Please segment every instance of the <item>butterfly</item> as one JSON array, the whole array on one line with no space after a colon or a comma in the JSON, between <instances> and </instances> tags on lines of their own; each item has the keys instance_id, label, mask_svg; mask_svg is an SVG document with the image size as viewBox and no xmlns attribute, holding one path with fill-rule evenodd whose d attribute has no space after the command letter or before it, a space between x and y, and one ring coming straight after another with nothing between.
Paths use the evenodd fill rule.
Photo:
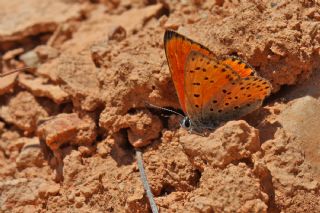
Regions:
<instances>
[{"instance_id":1,"label":"butterfly","mask_svg":"<svg viewBox=\"0 0 320 213\"><path fill-rule=\"evenodd\" d=\"M167 29L164 35L164 44L166 56L173 81L181 107L186 116L181 120L181 126L189 130L190 132L203 133L214 129L222 123L230 120L237 119L257 109L261 106L263 101L271 92L272 87L269 81L263 78L258 76L253 67L236 57L230 56L220 59L216 58L213 53L208 48L176 32Z\"/></svg>"}]
</instances>

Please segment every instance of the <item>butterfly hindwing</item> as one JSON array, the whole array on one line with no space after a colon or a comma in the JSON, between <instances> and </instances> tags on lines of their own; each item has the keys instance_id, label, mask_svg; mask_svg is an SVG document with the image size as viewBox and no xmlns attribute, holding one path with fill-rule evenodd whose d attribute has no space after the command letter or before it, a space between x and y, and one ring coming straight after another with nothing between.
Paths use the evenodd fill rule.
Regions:
<instances>
[{"instance_id":1,"label":"butterfly hindwing","mask_svg":"<svg viewBox=\"0 0 320 213\"><path fill-rule=\"evenodd\" d=\"M250 76L243 78L236 72L227 65L221 63L200 53L192 51L187 59L185 67L185 92L186 108L188 115L196 126L213 127L220 122L239 118L251 112L260 107L264 98L270 94L271 90L271 84L266 80L257 76Z\"/></svg>"},{"instance_id":2,"label":"butterfly hindwing","mask_svg":"<svg viewBox=\"0 0 320 213\"><path fill-rule=\"evenodd\" d=\"M261 106L263 101L265 97L269 95L271 91L271 84L267 80L257 76L250 76L245 78L241 78L236 82L230 83L222 87L222 92L217 93L215 96L220 97L218 103L212 103L208 105L204 106L204 123L209 122L213 120L218 123L224 121L234 119L238 119L247 114L257 109Z\"/></svg>"},{"instance_id":3,"label":"butterfly hindwing","mask_svg":"<svg viewBox=\"0 0 320 213\"><path fill-rule=\"evenodd\" d=\"M256 76L256 73L253 67L248 64L238 57L234 56L228 56L221 60L221 63L225 64L229 66L241 76L241 77Z\"/></svg>"},{"instance_id":4,"label":"butterfly hindwing","mask_svg":"<svg viewBox=\"0 0 320 213\"><path fill-rule=\"evenodd\" d=\"M182 109L186 112L185 102L184 87L184 69L187 57L191 51L197 51L205 55L209 56L213 55L211 51L205 47L200 44L189 39L184 36L177 33L173 31L166 30L164 37L164 41L165 51L168 63L172 78L179 100Z\"/></svg>"},{"instance_id":5,"label":"butterfly hindwing","mask_svg":"<svg viewBox=\"0 0 320 213\"><path fill-rule=\"evenodd\" d=\"M222 88L228 86L230 82L234 82L239 80L240 76L234 71L227 66L222 64L215 60L198 52L192 51L189 55L186 62L185 69L185 77L184 82L185 90L186 110L189 117L193 120L202 120L204 107L208 105L212 102L218 102L220 97L214 94L220 94Z\"/></svg>"}]
</instances>

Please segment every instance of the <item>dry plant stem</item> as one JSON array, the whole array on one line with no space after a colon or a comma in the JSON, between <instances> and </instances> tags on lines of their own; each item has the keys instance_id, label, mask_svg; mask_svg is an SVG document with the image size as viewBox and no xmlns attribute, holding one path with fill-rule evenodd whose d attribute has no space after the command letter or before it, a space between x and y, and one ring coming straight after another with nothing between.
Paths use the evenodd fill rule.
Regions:
<instances>
[{"instance_id":1,"label":"dry plant stem","mask_svg":"<svg viewBox=\"0 0 320 213\"><path fill-rule=\"evenodd\" d=\"M142 156L142 154L141 150L137 149L136 150L136 157L139 170L141 179L149 201L151 208L151 209L153 213L158 213L158 209L156 204L148 182L144 168Z\"/></svg>"},{"instance_id":2,"label":"dry plant stem","mask_svg":"<svg viewBox=\"0 0 320 213\"><path fill-rule=\"evenodd\" d=\"M11 74L22 71L33 68L31 67L23 67L25 68L21 68L13 70L9 72L3 73L0 74L0 77L4 77Z\"/></svg>"},{"instance_id":3,"label":"dry plant stem","mask_svg":"<svg viewBox=\"0 0 320 213\"><path fill-rule=\"evenodd\" d=\"M60 26L62 25L59 25L56 30L55 30L53 34L49 39L47 43L47 46L53 46L53 42L54 43L61 32L62 27Z\"/></svg>"},{"instance_id":4,"label":"dry plant stem","mask_svg":"<svg viewBox=\"0 0 320 213\"><path fill-rule=\"evenodd\" d=\"M17 72L21 70L14 70L12 71L0 74L0 77L4 77Z\"/></svg>"}]
</instances>

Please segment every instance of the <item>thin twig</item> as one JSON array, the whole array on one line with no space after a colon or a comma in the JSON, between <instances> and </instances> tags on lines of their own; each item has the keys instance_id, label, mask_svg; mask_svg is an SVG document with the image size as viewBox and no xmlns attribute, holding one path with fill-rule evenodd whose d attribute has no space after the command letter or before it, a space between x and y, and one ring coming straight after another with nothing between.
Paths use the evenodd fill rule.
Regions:
<instances>
[{"instance_id":1,"label":"thin twig","mask_svg":"<svg viewBox=\"0 0 320 213\"><path fill-rule=\"evenodd\" d=\"M136 149L136 157L139 170L142 183L143 183L144 188L146 192L146 194L150 204L152 212L154 213L158 213L158 209L156 204L148 182L144 168L142 156L142 152L138 149Z\"/></svg>"},{"instance_id":2,"label":"thin twig","mask_svg":"<svg viewBox=\"0 0 320 213\"><path fill-rule=\"evenodd\" d=\"M25 68L20 68L4 73L0 73L0 77L4 77L11 74L25 70L33 68L31 67L23 67Z\"/></svg>"},{"instance_id":3,"label":"thin twig","mask_svg":"<svg viewBox=\"0 0 320 213\"><path fill-rule=\"evenodd\" d=\"M63 26L59 25L58 26L51 37L49 39L47 42L47 46L53 46L54 42L58 39L57 38L61 32L62 31L62 27Z\"/></svg>"}]
</instances>

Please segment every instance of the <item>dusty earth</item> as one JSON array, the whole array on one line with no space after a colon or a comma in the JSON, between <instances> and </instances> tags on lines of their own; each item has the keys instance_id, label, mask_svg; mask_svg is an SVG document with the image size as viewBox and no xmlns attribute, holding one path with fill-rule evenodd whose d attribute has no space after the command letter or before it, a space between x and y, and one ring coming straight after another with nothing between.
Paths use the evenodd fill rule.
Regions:
<instances>
[{"instance_id":1,"label":"dusty earth","mask_svg":"<svg viewBox=\"0 0 320 213\"><path fill-rule=\"evenodd\" d=\"M25 1L0 1L0 49L1 69L3 73L27 66L32 68L0 78L0 212L151 212L141 182L135 158L135 147L142 147L146 172L160 212L320 212L320 3L316 0L243 0L190 1L152 0L60 0L53 1L33 0ZM240 120L226 123L206 137L190 134L178 126L179 116L150 108L146 103L176 109L180 108L170 75L163 48L164 29L173 29L207 46L217 55L238 55L255 67L259 74L269 80L273 86L273 93L265 102L263 107Z\"/></svg>"}]
</instances>

